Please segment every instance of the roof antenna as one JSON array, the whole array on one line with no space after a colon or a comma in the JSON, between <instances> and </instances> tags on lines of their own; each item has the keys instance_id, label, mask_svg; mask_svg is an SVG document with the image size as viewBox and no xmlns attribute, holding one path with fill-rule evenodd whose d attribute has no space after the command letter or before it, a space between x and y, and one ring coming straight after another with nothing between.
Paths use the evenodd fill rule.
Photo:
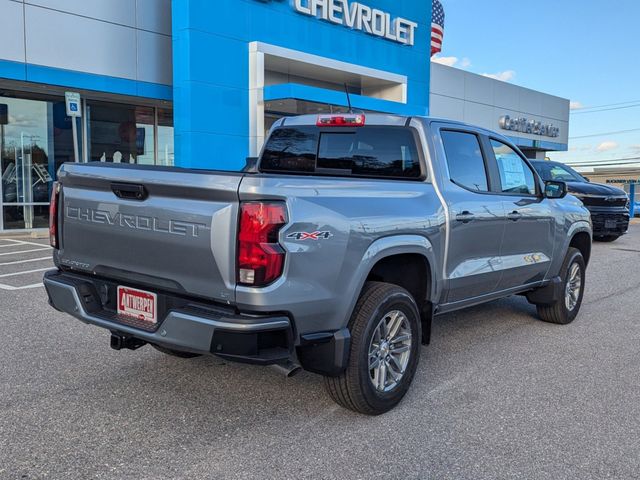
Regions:
<instances>
[{"instance_id":1,"label":"roof antenna","mask_svg":"<svg viewBox=\"0 0 640 480\"><path fill-rule=\"evenodd\" d=\"M353 114L352 103L351 105L350 95L347 83L344 83L344 86L348 104L349 112L347 113Z\"/></svg>"}]
</instances>

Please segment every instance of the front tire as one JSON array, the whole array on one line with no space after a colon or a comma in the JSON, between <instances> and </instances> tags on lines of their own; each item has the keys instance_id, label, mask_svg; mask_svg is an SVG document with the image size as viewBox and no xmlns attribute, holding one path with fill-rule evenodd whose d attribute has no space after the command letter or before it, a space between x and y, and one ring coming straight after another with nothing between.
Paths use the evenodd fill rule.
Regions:
<instances>
[{"instance_id":1,"label":"front tire","mask_svg":"<svg viewBox=\"0 0 640 480\"><path fill-rule=\"evenodd\" d=\"M537 305L537 311L540 318L546 322L565 325L571 323L577 316L579 312L584 294L586 266L584 259L580 251L575 248L570 247L560 272L562 279L562 296L552 304L546 305Z\"/></svg>"},{"instance_id":2,"label":"front tire","mask_svg":"<svg viewBox=\"0 0 640 480\"><path fill-rule=\"evenodd\" d=\"M345 408L368 415L379 415L392 409L401 401L411 385L419 361L421 342L421 327L419 311L414 298L404 289L395 285L378 282L367 282L364 287L353 313L349 325L351 339L349 363L345 371L339 377L325 377L325 387L334 401Z\"/></svg>"}]
</instances>

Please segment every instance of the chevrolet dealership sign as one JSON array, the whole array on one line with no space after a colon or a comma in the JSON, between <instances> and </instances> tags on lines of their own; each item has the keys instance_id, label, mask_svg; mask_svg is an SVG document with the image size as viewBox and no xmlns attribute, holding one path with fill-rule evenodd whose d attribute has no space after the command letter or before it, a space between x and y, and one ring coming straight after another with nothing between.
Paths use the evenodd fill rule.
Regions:
<instances>
[{"instance_id":1,"label":"chevrolet dealership sign","mask_svg":"<svg viewBox=\"0 0 640 480\"><path fill-rule=\"evenodd\" d=\"M362 31L369 34L406 45L414 46L415 42L415 31L418 27L418 23L399 17L393 18L390 13L356 2L351 2L347 0L293 0L293 7L297 12L349 28Z\"/></svg>"}]
</instances>

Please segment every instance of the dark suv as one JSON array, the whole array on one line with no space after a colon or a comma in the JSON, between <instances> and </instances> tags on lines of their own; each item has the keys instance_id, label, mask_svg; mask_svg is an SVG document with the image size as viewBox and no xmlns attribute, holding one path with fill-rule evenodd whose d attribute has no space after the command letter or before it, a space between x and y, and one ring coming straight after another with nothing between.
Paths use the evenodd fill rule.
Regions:
<instances>
[{"instance_id":1,"label":"dark suv","mask_svg":"<svg viewBox=\"0 0 640 480\"><path fill-rule=\"evenodd\" d=\"M594 239L602 241L614 241L627 232L630 218L630 199L624 190L608 185L593 183L571 168L561 163L548 161L531 161L534 167L545 181L563 181L567 183L569 193L580 199L589 210L592 218Z\"/></svg>"}]
</instances>

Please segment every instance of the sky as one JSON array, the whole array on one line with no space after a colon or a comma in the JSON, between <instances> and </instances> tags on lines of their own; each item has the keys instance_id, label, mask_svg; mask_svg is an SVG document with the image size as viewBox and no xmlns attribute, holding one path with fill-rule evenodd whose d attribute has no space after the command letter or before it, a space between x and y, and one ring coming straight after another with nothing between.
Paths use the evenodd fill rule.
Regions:
<instances>
[{"instance_id":1,"label":"sky","mask_svg":"<svg viewBox=\"0 0 640 480\"><path fill-rule=\"evenodd\" d=\"M522 86L570 99L572 103L570 126L569 152L548 154L551 159L569 163L581 163L640 157L640 0L527 0L441 0L446 14L445 37L440 61L479 74L485 74ZM623 130L636 130L628 133L615 133ZM592 112L612 108L616 110Z\"/></svg>"}]
</instances>

